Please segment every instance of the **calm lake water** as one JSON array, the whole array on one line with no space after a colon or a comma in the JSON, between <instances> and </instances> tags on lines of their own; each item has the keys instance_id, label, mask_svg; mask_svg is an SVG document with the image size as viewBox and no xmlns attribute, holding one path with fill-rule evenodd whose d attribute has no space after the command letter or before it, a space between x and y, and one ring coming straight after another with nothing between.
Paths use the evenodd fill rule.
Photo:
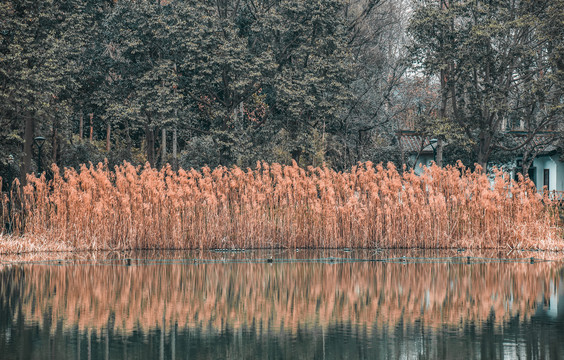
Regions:
<instances>
[{"instance_id":1,"label":"calm lake water","mask_svg":"<svg viewBox=\"0 0 564 360\"><path fill-rule=\"evenodd\" d=\"M351 251L336 251L299 251L193 252L87 254L76 258L25 261L0 258L0 359L344 359L366 358L423 359L519 358L564 359L564 262L530 260L531 254L511 254L500 259L497 254Z\"/></svg>"}]
</instances>

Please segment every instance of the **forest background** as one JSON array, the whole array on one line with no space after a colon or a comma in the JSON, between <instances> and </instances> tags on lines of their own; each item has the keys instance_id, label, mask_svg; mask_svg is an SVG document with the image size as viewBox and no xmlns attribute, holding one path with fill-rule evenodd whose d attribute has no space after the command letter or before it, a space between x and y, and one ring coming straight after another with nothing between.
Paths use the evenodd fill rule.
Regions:
<instances>
[{"instance_id":1,"label":"forest background","mask_svg":"<svg viewBox=\"0 0 564 360\"><path fill-rule=\"evenodd\" d=\"M294 159L300 165L327 166L343 171L360 161L391 161L398 165L412 166L398 140L398 133L408 130L425 138L438 140L437 164L444 165L461 160L465 165L503 163L519 154L531 162L541 146L551 145L562 149L564 61L564 0L282 0L117 0L3 0L0 5L0 173L5 188L16 178L38 169L39 154L45 171L49 164L76 168L82 163L107 161L111 167L124 161L158 167L170 162L173 167L253 166L260 160L290 164ZM35 137L46 138L40 153ZM542 144L534 141L542 133Z\"/></svg>"}]
</instances>

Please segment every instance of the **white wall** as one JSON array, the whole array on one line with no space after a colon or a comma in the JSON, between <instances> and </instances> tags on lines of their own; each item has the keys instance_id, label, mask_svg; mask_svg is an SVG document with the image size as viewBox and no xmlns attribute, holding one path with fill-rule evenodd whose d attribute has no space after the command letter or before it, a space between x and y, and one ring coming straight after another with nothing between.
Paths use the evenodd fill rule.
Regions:
<instances>
[{"instance_id":1,"label":"white wall","mask_svg":"<svg viewBox=\"0 0 564 360\"><path fill-rule=\"evenodd\" d=\"M427 167L431 166L432 161L433 162L434 158L432 154L431 155L425 154L421 154L419 158L417 163L414 167L414 171L416 175L421 175L423 171L422 166L427 166ZM416 161L415 160L415 156L410 156L410 162Z\"/></svg>"},{"instance_id":2,"label":"white wall","mask_svg":"<svg viewBox=\"0 0 564 360\"><path fill-rule=\"evenodd\" d=\"M564 191L564 162L559 160L559 155L555 155L553 156L538 156L533 162L532 167L536 167L536 185L538 190L542 190L544 181L544 169L550 169L549 191ZM422 154L419 159L414 169L415 173L419 176L422 172L422 165L430 166L433 160L433 154ZM515 170L511 170L511 175L513 179L515 175ZM415 156L410 156L409 161L415 161Z\"/></svg>"},{"instance_id":3,"label":"white wall","mask_svg":"<svg viewBox=\"0 0 564 360\"><path fill-rule=\"evenodd\" d=\"M547 169L549 170L549 191L557 190L558 191L564 191L564 164L559 159L558 155L553 156L543 156L537 157L534 161L532 166L536 168L536 181L537 189L541 190L543 188L544 178L544 170Z\"/></svg>"},{"instance_id":4,"label":"white wall","mask_svg":"<svg viewBox=\"0 0 564 360\"><path fill-rule=\"evenodd\" d=\"M556 169L555 176L555 190L560 191L564 191L564 162L560 161L559 162L559 157L560 156L556 155L552 157L552 158L556 165L557 171Z\"/></svg>"}]
</instances>

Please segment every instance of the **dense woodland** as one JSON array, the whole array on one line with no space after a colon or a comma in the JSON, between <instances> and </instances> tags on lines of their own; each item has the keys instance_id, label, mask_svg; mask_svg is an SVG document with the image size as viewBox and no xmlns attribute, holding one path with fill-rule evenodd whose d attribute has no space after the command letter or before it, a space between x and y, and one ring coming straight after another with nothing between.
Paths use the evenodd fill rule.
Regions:
<instances>
[{"instance_id":1,"label":"dense woodland","mask_svg":"<svg viewBox=\"0 0 564 360\"><path fill-rule=\"evenodd\" d=\"M168 0L41 0L3 0L0 4L0 173L5 185L13 179L38 169L39 148L34 137L46 138L40 153L44 171L53 163L61 167L77 167L82 163L106 161L111 166L125 161L159 167L167 163L183 168L224 165L253 166L259 160L289 164L293 159L301 165L327 165L341 171L361 161L394 161L398 166L407 161L397 139L398 130L412 130L428 138L438 138L437 162L441 165L461 160L468 165L484 165L522 153L530 162L537 152L532 140L541 133L544 145L562 146L564 59L564 0Z\"/></svg>"}]
</instances>

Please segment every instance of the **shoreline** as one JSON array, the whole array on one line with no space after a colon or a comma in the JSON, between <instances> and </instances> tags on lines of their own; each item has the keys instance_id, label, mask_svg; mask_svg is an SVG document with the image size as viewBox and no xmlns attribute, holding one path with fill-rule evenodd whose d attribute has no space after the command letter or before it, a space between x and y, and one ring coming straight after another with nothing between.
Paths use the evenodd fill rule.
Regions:
<instances>
[{"instance_id":1,"label":"shoreline","mask_svg":"<svg viewBox=\"0 0 564 360\"><path fill-rule=\"evenodd\" d=\"M46 246L10 251L2 249L4 245L0 239L0 263L23 263L36 261L67 260L125 260L134 257L145 257L158 259L173 258L184 258L183 255L189 254L195 259L212 259L219 258L225 261L225 257L247 259L258 254L266 256L258 262L270 262L282 259L295 259L305 257L313 253L314 255L327 254L334 259L347 259L354 255L360 255L364 262L366 257L372 257L374 261L380 261L379 258L386 255L397 255L402 262L401 256L408 259L413 258L428 258L438 254L451 259L473 259L477 258L500 259L513 259L531 261L564 261L564 249L523 248L519 249L500 248L458 248L454 247L432 248L413 247L409 248L288 248L281 247L233 249L227 248L194 249L184 248L107 249L73 249L69 247L53 249Z\"/></svg>"}]
</instances>

